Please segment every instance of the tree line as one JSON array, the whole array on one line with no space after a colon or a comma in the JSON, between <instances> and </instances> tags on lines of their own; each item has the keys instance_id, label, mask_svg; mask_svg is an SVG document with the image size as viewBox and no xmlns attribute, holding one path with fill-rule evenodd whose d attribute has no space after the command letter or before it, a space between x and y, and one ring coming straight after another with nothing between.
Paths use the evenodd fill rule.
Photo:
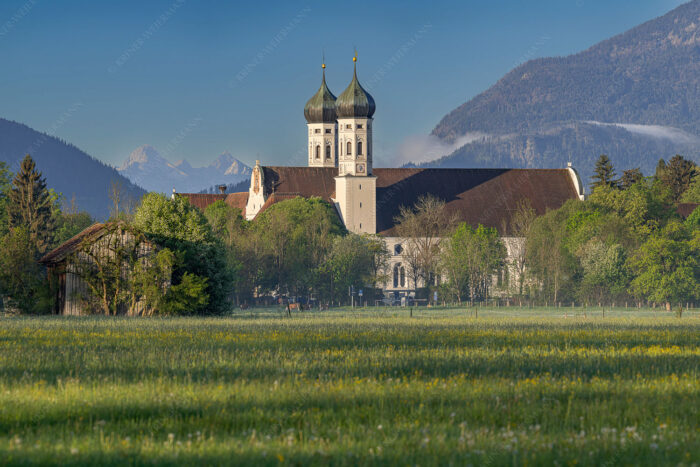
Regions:
<instances>
[{"instance_id":1,"label":"tree line","mask_svg":"<svg viewBox=\"0 0 700 467\"><path fill-rule=\"evenodd\" d=\"M319 198L295 198L274 204L249 222L240 211L219 200L201 212L180 195L171 199L156 193L147 194L137 204L120 201L118 187L112 187L114 206L108 229L130 233L130 242L103 245L111 253L99 256L86 243L75 255L91 256L90 266L76 271L88 286L86 299L95 313L115 314L138 303L146 314L190 314L223 313L237 306L286 300L329 306L349 303L351 290L365 289L364 302L371 304L384 297L380 291L400 274L402 286L416 291L416 298L433 299L455 303L484 300L492 297L528 299L550 304L573 301L593 303L631 301L677 305L698 299L700 268L700 210L695 210L685 221L677 213L678 204L700 202L700 182L697 165L679 156L660 162L654 175L646 177L637 169L627 170L618 179L611 161L602 155L597 163L592 192L586 201L573 200L539 217L525 199L500 229L462 224L445 208L445 202L432 196L421 197L415 205L402 207L395 221L401 247L392 253L400 255L401 269L394 270L385 238L347 232L330 204ZM55 290L37 261L38 257L95 222L49 189L28 155L15 176L0 165L0 291L7 307L33 313L50 312ZM144 261L141 245L157 244L154 254ZM125 263L133 273L126 280L122 273Z\"/></svg>"},{"instance_id":2,"label":"tree line","mask_svg":"<svg viewBox=\"0 0 700 467\"><path fill-rule=\"evenodd\" d=\"M625 170L618 179L613 164L606 155L601 155L597 162L592 183L592 192L585 202L570 201L560 208L534 220L527 230L526 243L527 270L530 277L526 292L531 296L550 303L565 301L578 301L584 303L613 303L632 302L665 305L668 310L673 305L680 306L700 298L700 210L696 209L684 221L678 213L679 203L700 203L700 178L697 165L677 155L668 162L660 160L655 173L646 177L637 169Z\"/></svg>"}]
</instances>

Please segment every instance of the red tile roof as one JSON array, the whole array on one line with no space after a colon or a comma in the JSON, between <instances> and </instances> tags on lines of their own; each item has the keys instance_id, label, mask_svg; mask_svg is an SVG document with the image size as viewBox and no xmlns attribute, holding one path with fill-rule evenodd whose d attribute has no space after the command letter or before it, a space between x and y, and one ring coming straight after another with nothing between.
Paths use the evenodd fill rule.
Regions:
<instances>
[{"instance_id":1,"label":"red tile roof","mask_svg":"<svg viewBox=\"0 0 700 467\"><path fill-rule=\"evenodd\" d=\"M227 194L212 194L190 193L179 193L176 195L185 197L189 200L190 204L202 210L207 209L205 208L217 201L225 200Z\"/></svg>"},{"instance_id":2,"label":"red tile roof","mask_svg":"<svg viewBox=\"0 0 700 467\"><path fill-rule=\"evenodd\" d=\"M238 192L240 193L220 194L181 193L177 193L178 196L183 196L189 200L190 204L202 210L206 209L210 205L217 201L223 201L230 206L241 210L243 215L245 216L245 210L248 198L248 192Z\"/></svg>"},{"instance_id":3,"label":"red tile roof","mask_svg":"<svg viewBox=\"0 0 700 467\"><path fill-rule=\"evenodd\" d=\"M249 194L248 192L240 192L238 193L232 193L227 195L225 200L226 204L234 208L240 209L244 217Z\"/></svg>"}]
</instances>

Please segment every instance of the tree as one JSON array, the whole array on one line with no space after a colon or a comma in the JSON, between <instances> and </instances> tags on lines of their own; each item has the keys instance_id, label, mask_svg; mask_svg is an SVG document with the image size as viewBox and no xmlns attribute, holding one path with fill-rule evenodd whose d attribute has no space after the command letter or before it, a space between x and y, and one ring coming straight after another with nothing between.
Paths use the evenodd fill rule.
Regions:
<instances>
[{"instance_id":1,"label":"tree","mask_svg":"<svg viewBox=\"0 0 700 467\"><path fill-rule=\"evenodd\" d=\"M512 259L511 267L517 275L518 285L518 294L522 297L526 271L527 257L527 244L526 240L533 223L536 218L536 213L528 199L524 199L519 202L513 215L510 220L510 226L509 231L513 238L511 242L511 251L510 255Z\"/></svg>"},{"instance_id":2,"label":"tree","mask_svg":"<svg viewBox=\"0 0 700 467\"><path fill-rule=\"evenodd\" d=\"M27 228L19 226L14 228L4 236L0 242L0 294L9 297L10 305L25 313L45 313L51 309L51 295L42 270L36 261L36 245Z\"/></svg>"},{"instance_id":3,"label":"tree","mask_svg":"<svg viewBox=\"0 0 700 467\"><path fill-rule=\"evenodd\" d=\"M678 202L684 193L690 186L697 174L697 166L691 161L686 159L679 155L676 155L670 160L662 174L661 181L670 189L673 202Z\"/></svg>"},{"instance_id":4,"label":"tree","mask_svg":"<svg viewBox=\"0 0 700 467\"><path fill-rule=\"evenodd\" d=\"M620 297L625 293L629 283L629 277L626 265L626 253L622 245L618 244L607 245L598 238L593 238L581 247L578 253L580 259L583 273L579 288L579 295L582 299L600 302Z\"/></svg>"},{"instance_id":5,"label":"tree","mask_svg":"<svg viewBox=\"0 0 700 467\"><path fill-rule=\"evenodd\" d=\"M683 194L679 202L686 203L696 203L700 204L700 176L696 175L686 191Z\"/></svg>"},{"instance_id":6,"label":"tree","mask_svg":"<svg viewBox=\"0 0 700 467\"><path fill-rule=\"evenodd\" d=\"M31 241L35 244L37 254L43 253L51 245L54 226L52 214L52 199L46 185L45 180L36 169L35 164L30 156L26 155L20 166L20 171L16 175L12 183L13 186L8 195L9 200L7 209L10 228L27 227Z\"/></svg>"},{"instance_id":7,"label":"tree","mask_svg":"<svg viewBox=\"0 0 700 467\"><path fill-rule=\"evenodd\" d=\"M444 247L441 259L448 278L448 286L459 301L467 297L471 300L488 298L490 288L494 275L500 272L504 265L507 253L505 247L500 240L497 230L480 225L475 229L463 222L457 228L455 232Z\"/></svg>"},{"instance_id":8,"label":"tree","mask_svg":"<svg viewBox=\"0 0 700 467\"><path fill-rule=\"evenodd\" d=\"M594 170L595 174L592 178L592 189L594 190L601 186L613 187L617 185L615 179L615 172L612 163L606 154L602 154L597 161Z\"/></svg>"},{"instance_id":9,"label":"tree","mask_svg":"<svg viewBox=\"0 0 700 467\"><path fill-rule=\"evenodd\" d=\"M642 173L639 168L632 168L624 171L620 180L619 184L621 189L625 190L629 188L639 182L644 178Z\"/></svg>"},{"instance_id":10,"label":"tree","mask_svg":"<svg viewBox=\"0 0 700 467\"><path fill-rule=\"evenodd\" d=\"M437 277L439 273L440 245L441 241L453 229L456 222L455 217L447 212L445 202L431 195L420 197L413 207L402 206L395 220L397 233L402 239L405 244L403 251L404 260L409 265L409 273L414 283L416 289L420 280L427 286L431 277Z\"/></svg>"},{"instance_id":11,"label":"tree","mask_svg":"<svg viewBox=\"0 0 700 467\"><path fill-rule=\"evenodd\" d=\"M55 229L52 248L59 245L76 235L96 222L89 213L83 211L79 211L75 202L74 196L69 204L65 204L61 210L56 202L53 213Z\"/></svg>"},{"instance_id":12,"label":"tree","mask_svg":"<svg viewBox=\"0 0 700 467\"><path fill-rule=\"evenodd\" d=\"M699 298L700 285L698 281L700 274L700 243L693 232L693 236L680 222L673 220L658 234L652 236L639 248L629 262L631 268L636 275L631 284L631 290L636 296L655 302L665 303L668 311L673 304L681 305L686 301Z\"/></svg>"},{"instance_id":13,"label":"tree","mask_svg":"<svg viewBox=\"0 0 700 467\"><path fill-rule=\"evenodd\" d=\"M333 207L321 198L305 198L298 197L276 203L258 215L251 225L250 233L262 239L262 245L255 245L263 248L263 255L268 259L260 263L264 267L258 279L262 289L275 290L281 295L306 296L311 293L320 293L328 288L328 279L325 274L324 264L330 251L335 237L344 235L346 231Z\"/></svg>"},{"instance_id":14,"label":"tree","mask_svg":"<svg viewBox=\"0 0 700 467\"><path fill-rule=\"evenodd\" d=\"M207 280L208 304L192 311L192 313L220 313L229 309L229 299L232 292L232 275L227 266L225 246L214 235L210 225L202 212L190 204L186 198L176 196L174 199L168 199L163 194L149 193L143 199L133 216L133 225L158 244L182 255L182 260L173 271L172 285L176 287L183 279L186 272Z\"/></svg>"},{"instance_id":15,"label":"tree","mask_svg":"<svg viewBox=\"0 0 700 467\"><path fill-rule=\"evenodd\" d=\"M249 231L250 224L244 219L240 210L232 207L221 200L213 203L205 209L204 214L210 225L214 236L225 246L227 267L231 275L233 290L237 303L242 303L251 297L257 272L258 256L253 246L257 243L257 238L251 239L250 236L258 237Z\"/></svg>"},{"instance_id":16,"label":"tree","mask_svg":"<svg viewBox=\"0 0 700 467\"><path fill-rule=\"evenodd\" d=\"M8 195L12 186L12 174L5 163L0 161L0 238L2 238L8 233L8 201L9 203Z\"/></svg>"},{"instance_id":17,"label":"tree","mask_svg":"<svg viewBox=\"0 0 700 467\"><path fill-rule=\"evenodd\" d=\"M390 276L389 271L389 262L391 255L383 238L375 235L365 235L366 243L366 247L371 257L371 271L370 284L372 288L375 292L378 284L382 284L388 281Z\"/></svg>"},{"instance_id":18,"label":"tree","mask_svg":"<svg viewBox=\"0 0 700 467\"><path fill-rule=\"evenodd\" d=\"M209 297L206 291L207 279L185 272L178 285L170 285L171 274L179 259L177 254L166 248L161 250L148 261L137 261L132 278L136 296L143 300L146 306L143 314L176 315L184 315L191 314L196 310L204 308L208 303Z\"/></svg>"},{"instance_id":19,"label":"tree","mask_svg":"<svg viewBox=\"0 0 700 467\"><path fill-rule=\"evenodd\" d=\"M658 162L655 171L654 179L661 180L667 167L665 160L662 157Z\"/></svg>"},{"instance_id":20,"label":"tree","mask_svg":"<svg viewBox=\"0 0 700 467\"><path fill-rule=\"evenodd\" d=\"M370 248L370 241L368 237L350 233L345 236L340 236L335 238L328 258L327 265L332 281L331 296L343 295L351 286L360 289L372 281L374 262L374 255Z\"/></svg>"},{"instance_id":21,"label":"tree","mask_svg":"<svg viewBox=\"0 0 700 467\"><path fill-rule=\"evenodd\" d=\"M575 272L573 256L566 247L567 229L567 220L572 211L576 211L581 208L577 201L568 201L561 209L548 212L534 221L527 238L527 259L530 271L539 281L545 296L556 302L560 299L560 292L565 284L572 280Z\"/></svg>"},{"instance_id":22,"label":"tree","mask_svg":"<svg viewBox=\"0 0 700 467\"><path fill-rule=\"evenodd\" d=\"M598 189L591 195L586 204L590 204L593 208L613 212L630 227L641 241L661 226L674 214L667 204L667 190L657 181L645 179L625 190L619 190L608 187L602 187Z\"/></svg>"},{"instance_id":23,"label":"tree","mask_svg":"<svg viewBox=\"0 0 700 467\"><path fill-rule=\"evenodd\" d=\"M121 180L116 179L111 181L108 191L108 196L112 204L110 207L110 220L115 221L130 221L136 208L136 203L134 199L125 188Z\"/></svg>"}]
</instances>

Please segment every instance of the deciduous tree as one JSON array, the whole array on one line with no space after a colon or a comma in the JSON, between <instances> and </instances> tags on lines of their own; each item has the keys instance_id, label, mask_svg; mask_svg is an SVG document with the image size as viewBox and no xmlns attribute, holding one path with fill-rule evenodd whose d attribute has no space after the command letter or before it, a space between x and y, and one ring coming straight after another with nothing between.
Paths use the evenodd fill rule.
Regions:
<instances>
[{"instance_id":1,"label":"deciduous tree","mask_svg":"<svg viewBox=\"0 0 700 467\"><path fill-rule=\"evenodd\" d=\"M700 288L698 281L700 274L700 244L684 225L675 220L670 222L661 232L650 237L635 253L630 260L629 264L636 276L632 281L631 286L632 292L640 298L645 298L650 301L665 303L668 311L674 303L680 305L689 300L693 300L699 298Z\"/></svg>"},{"instance_id":2,"label":"deciduous tree","mask_svg":"<svg viewBox=\"0 0 700 467\"><path fill-rule=\"evenodd\" d=\"M440 246L442 239L450 234L456 223L455 217L447 212L445 201L431 195L419 197L415 205L410 207L402 206L399 214L395 220L397 233L404 245L403 255L415 288L417 288L420 280L427 284L429 277L436 277L439 273Z\"/></svg>"}]
</instances>

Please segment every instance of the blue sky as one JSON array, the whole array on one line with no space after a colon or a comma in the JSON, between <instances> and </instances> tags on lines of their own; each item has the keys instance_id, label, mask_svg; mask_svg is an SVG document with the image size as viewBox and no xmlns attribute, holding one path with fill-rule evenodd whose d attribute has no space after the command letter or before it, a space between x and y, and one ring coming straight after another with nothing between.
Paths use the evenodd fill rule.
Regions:
<instances>
[{"instance_id":1,"label":"blue sky","mask_svg":"<svg viewBox=\"0 0 700 467\"><path fill-rule=\"evenodd\" d=\"M319 86L321 57L325 51L328 84L337 96L351 80L353 48L358 49L358 76L377 101L374 130L376 165L389 166L397 162L399 147L413 137L429 133L443 115L489 87L516 65L531 58L575 53L609 37L663 14L684 2L675 0L631 0L459 1L247 2L239 4L212 0L119 1L99 0L3 0L0 4L0 116L58 136L110 164L118 166L133 149L144 144L153 145L173 161L186 157L193 165L204 165L226 150L250 165L257 158L268 164L303 165L306 139L303 105Z\"/></svg>"}]
</instances>

